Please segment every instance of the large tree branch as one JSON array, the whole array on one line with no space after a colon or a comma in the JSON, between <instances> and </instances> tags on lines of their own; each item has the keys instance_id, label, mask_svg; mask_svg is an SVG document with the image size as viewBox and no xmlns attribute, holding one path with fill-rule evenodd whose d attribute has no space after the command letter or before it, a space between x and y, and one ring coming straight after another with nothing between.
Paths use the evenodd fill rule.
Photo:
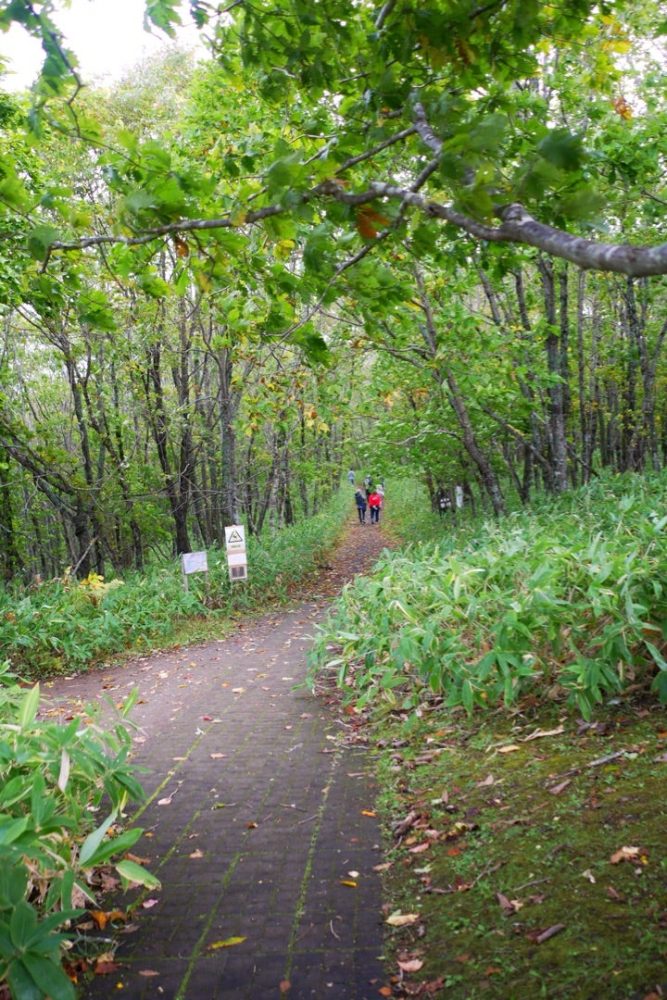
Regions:
<instances>
[{"instance_id":1,"label":"large tree branch","mask_svg":"<svg viewBox=\"0 0 667 1000\"><path fill-rule=\"evenodd\" d=\"M512 243L535 247L553 256L571 261L581 268L620 273L636 277L667 274L667 242L654 247L604 243L579 237L536 220L519 204L511 204L498 209L500 224L496 226L481 222L456 210L452 206L431 200L414 190L383 182L374 182L364 192L348 192L339 181L327 180L301 195L302 202L306 203L320 197L331 197L345 204L356 207L384 199L401 201L403 208L411 206L434 218L439 218L477 239L500 243ZM241 214L231 213L212 219L187 219L148 229L135 236L104 234L67 241L53 241L49 251L59 250L70 251L106 244L142 245L160 237L191 232L237 227L289 212L290 208L277 204Z\"/></svg>"},{"instance_id":2,"label":"large tree branch","mask_svg":"<svg viewBox=\"0 0 667 1000\"><path fill-rule=\"evenodd\" d=\"M604 243L586 239L537 221L520 204L514 203L501 208L497 211L502 224L495 226L480 222L456 210L451 206L432 201L419 194L391 184L375 182L365 192L349 193L326 182L319 187L326 193L345 203L359 206L375 199L399 199L433 217L442 219L478 239L501 243L515 243L535 247L553 256L571 261L582 268L620 273L636 277L667 274L667 242L654 247Z\"/></svg>"}]
</instances>

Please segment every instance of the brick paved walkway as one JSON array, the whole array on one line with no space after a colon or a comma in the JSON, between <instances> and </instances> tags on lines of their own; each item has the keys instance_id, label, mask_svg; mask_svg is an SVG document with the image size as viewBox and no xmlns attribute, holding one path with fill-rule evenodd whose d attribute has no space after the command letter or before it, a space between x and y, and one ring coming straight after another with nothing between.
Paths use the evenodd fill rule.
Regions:
<instances>
[{"instance_id":1,"label":"brick paved walkway","mask_svg":"<svg viewBox=\"0 0 667 1000\"><path fill-rule=\"evenodd\" d=\"M377 997L383 982L380 878L371 869L381 861L377 821L371 815L375 793L363 751L340 749L335 738L341 727L326 707L295 685L305 675L305 654L314 623L345 577L370 565L385 542L375 528L350 529L312 600L286 613L278 612L240 627L230 639L151 656L57 685L54 696L92 698L102 686L116 698L126 689L139 684L142 700L133 716L139 724L135 760L147 770L142 779L150 797L135 819L148 832L133 850L163 882L155 906L137 910L138 929L122 937L117 956L121 971L94 980L85 996L91 1000L109 997L203 1000L278 997L289 981L288 1000L363 1000ZM241 944L222 948L219 943L233 937L246 938Z\"/></svg>"}]
</instances>

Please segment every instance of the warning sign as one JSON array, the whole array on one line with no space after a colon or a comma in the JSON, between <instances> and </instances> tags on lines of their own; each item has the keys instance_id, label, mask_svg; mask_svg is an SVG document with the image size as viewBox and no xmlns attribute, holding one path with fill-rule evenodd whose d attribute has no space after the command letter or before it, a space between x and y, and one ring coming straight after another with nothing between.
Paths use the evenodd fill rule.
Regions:
<instances>
[{"instance_id":1,"label":"warning sign","mask_svg":"<svg viewBox=\"0 0 667 1000\"><path fill-rule=\"evenodd\" d=\"M238 581L247 579L247 561L245 535L245 529L243 525L233 525L225 527L225 536L228 566L231 580Z\"/></svg>"},{"instance_id":2,"label":"warning sign","mask_svg":"<svg viewBox=\"0 0 667 1000\"><path fill-rule=\"evenodd\" d=\"M225 537L226 549L228 553L237 552L245 552L246 548L245 537L245 529L243 525L233 525L225 527Z\"/></svg>"}]
</instances>

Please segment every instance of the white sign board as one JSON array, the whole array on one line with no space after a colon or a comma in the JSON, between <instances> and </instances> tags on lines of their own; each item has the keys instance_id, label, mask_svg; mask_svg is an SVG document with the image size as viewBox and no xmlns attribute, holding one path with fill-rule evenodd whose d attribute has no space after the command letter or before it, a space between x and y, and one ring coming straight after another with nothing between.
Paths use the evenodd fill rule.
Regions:
<instances>
[{"instance_id":1,"label":"white sign board","mask_svg":"<svg viewBox=\"0 0 667 1000\"><path fill-rule=\"evenodd\" d=\"M246 548L245 539L245 529L243 525L232 525L225 527L225 540L227 553L238 552L245 552Z\"/></svg>"},{"instance_id":2,"label":"white sign board","mask_svg":"<svg viewBox=\"0 0 667 1000\"><path fill-rule=\"evenodd\" d=\"M247 579L247 557L246 552L245 529L243 525L232 525L230 526L225 526L225 537L228 565L230 578L232 582Z\"/></svg>"},{"instance_id":3,"label":"white sign board","mask_svg":"<svg viewBox=\"0 0 667 1000\"><path fill-rule=\"evenodd\" d=\"M198 551L200 552L184 553L181 556L182 572L186 575L199 572L208 572L207 551Z\"/></svg>"},{"instance_id":4,"label":"white sign board","mask_svg":"<svg viewBox=\"0 0 667 1000\"><path fill-rule=\"evenodd\" d=\"M245 565L247 562L247 558L245 552L230 552L227 556L228 566L234 566Z\"/></svg>"}]
</instances>

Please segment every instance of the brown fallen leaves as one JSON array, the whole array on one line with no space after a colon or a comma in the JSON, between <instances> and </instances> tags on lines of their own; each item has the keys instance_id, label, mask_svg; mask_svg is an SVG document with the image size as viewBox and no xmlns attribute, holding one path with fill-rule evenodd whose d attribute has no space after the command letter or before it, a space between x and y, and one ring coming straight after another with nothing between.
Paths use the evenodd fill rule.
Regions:
<instances>
[{"instance_id":1,"label":"brown fallen leaves","mask_svg":"<svg viewBox=\"0 0 667 1000\"><path fill-rule=\"evenodd\" d=\"M551 926L543 930L534 930L530 931L526 934L526 938L537 944L541 944L558 934L566 929L566 925L560 923Z\"/></svg>"},{"instance_id":2,"label":"brown fallen leaves","mask_svg":"<svg viewBox=\"0 0 667 1000\"><path fill-rule=\"evenodd\" d=\"M648 864L648 853L641 848L634 846L623 846L611 855L610 860L611 864L618 864L624 861L638 862L644 865Z\"/></svg>"},{"instance_id":3,"label":"brown fallen leaves","mask_svg":"<svg viewBox=\"0 0 667 1000\"><path fill-rule=\"evenodd\" d=\"M108 924L117 921L126 923L128 918L126 913L120 910L116 909L109 911L96 910L94 909L89 911L89 915L100 930L104 930Z\"/></svg>"}]
</instances>

